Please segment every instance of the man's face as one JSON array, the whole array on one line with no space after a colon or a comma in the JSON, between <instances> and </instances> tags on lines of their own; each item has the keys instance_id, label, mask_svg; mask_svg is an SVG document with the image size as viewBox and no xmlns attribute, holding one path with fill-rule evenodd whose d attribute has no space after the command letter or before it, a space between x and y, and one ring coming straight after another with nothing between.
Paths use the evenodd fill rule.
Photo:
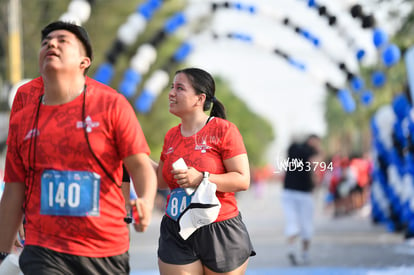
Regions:
<instances>
[{"instance_id":1,"label":"man's face","mask_svg":"<svg viewBox=\"0 0 414 275\"><path fill-rule=\"evenodd\" d=\"M81 66L84 66L85 59L89 59L86 55L83 45L74 34L66 30L56 30L49 33L41 43L41 46L39 54L39 68L41 74L52 71L67 73L68 72L75 72L81 70Z\"/></svg>"}]
</instances>

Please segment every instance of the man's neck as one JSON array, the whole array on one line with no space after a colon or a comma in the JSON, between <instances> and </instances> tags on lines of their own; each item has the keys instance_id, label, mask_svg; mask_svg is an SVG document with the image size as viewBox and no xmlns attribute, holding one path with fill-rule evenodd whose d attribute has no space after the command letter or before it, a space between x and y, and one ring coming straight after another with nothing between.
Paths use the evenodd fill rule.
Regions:
<instances>
[{"instance_id":1,"label":"man's neck","mask_svg":"<svg viewBox=\"0 0 414 275\"><path fill-rule=\"evenodd\" d=\"M47 76L43 77L44 85L44 95L43 100L44 104L49 105L57 105L67 103L75 99L83 91L85 84L85 76L75 78L67 79L58 78Z\"/></svg>"}]
</instances>

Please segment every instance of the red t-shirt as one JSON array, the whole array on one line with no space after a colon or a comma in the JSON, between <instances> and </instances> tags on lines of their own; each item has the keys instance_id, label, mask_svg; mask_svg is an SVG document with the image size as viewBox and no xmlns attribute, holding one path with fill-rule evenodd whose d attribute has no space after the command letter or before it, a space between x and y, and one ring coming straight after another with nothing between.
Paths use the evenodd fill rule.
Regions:
<instances>
[{"instance_id":1,"label":"red t-shirt","mask_svg":"<svg viewBox=\"0 0 414 275\"><path fill-rule=\"evenodd\" d=\"M194 135L189 137L183 137L181 134L181 124L170 129L166 134L160 160L164 161L162 175L171 190L179 187L171 172L173 163L182 156L188 167L193 167L199 171L207 171L213 174L222 174L226 172L223 162L223 160L229 159L238 155L247 153L246 151L241 134L234 124L226 120L219 118L213 118L210 122ZM234 192L221 192L217 191L216 194L221 204L220 212L216 221L222 221L237 216L239 212Z\"/></svg>"},{"instance_id":2,"label":"red t-shirt","mask_svg":"<svg viewBox=\"0 0 414 275\"><path fill-rule=\"evenodd\" d=\"M133 154L144 153L149 155L150 151L139 123L131 106L125 97L110 88L91 79L87 79L85 120L81 119L84 102L84 93L69 103L53 106L39 104L38 96L43 92L42 83L38 88L34 88L39 82L38 78L33 84L22 87L21 96L31 94L37 98L30 104L28 96L24 106L12 115L9 130L8 149L6 158L5 181L8 185L14 182L24 182L26 186L26 203L25 207L26 227L26 244L43 246L59 252L90 257L107 257L121 254L127 251L129 247L128 229L123 219L126 214L124 199L120 188L108 178L90 151L85 137L84 126L87 126L90 145L101 163L119 185L122 178L122 159ZM81 217L46 215L40 213L41 203L41 177L46 169L58 171L83 171L94 172L100 175L99 202L99 216L87 216ZM29 166L35 169L34 176L30 176ZM35 118L40 105L38 123ZM33 92L24 88L38 90Z\"/></svg>"},{"instance_id":3,"label":"red t-shirt","mask_svg":"<svg viewBox=\"0 0 414 275\"><path fill-rule=\"evenodd\" d=\"M23 108L30 104L38 105L40 97L44 93L43 88L43 77L38 77L20 86L17 91L15 95L10 113L10 120L14 114ZM107 86L85 75L85 84L88 86L94 87L94 89L106 89ZM115 89L111 91L116 92Z\"/></svg>"}]
</instances>

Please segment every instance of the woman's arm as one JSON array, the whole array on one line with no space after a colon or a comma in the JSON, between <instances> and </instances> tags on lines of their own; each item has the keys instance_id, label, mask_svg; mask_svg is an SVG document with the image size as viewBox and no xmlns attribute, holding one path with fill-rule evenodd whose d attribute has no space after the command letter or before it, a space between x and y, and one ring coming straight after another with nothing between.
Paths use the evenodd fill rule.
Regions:
<instances>
[{"instance_id":1,"label":"woman's arm","mask_svg":"<svg viewBox=\"0 0 414 275\"><path fill-rule=\"evenodd\" d=\"M224 192L233 192L244 191L248 189L250 185L250 172L248 159L247 154L242 154L223 161L225 168L227 172L222 174L210 174L209 180L217 185L217 191ZM201 182L203 178L203 171L199 171L192 167L187 170L173 170L174 178L177 179L177 183L183 188L192 187L197 187Z\"/></svg>"},{"instance_id":2,"label":"woman's arm","mask_svg":"<svg viewBox=\"0 0 414 275\"><path fill-rule=\"evenodd\" d=\"M158 189L167 189L169 188L168 185L163 178L162 174L163 166L164 162L160 160L158 164L157 171L157 175Z\"/></svg>"}]
</instances>

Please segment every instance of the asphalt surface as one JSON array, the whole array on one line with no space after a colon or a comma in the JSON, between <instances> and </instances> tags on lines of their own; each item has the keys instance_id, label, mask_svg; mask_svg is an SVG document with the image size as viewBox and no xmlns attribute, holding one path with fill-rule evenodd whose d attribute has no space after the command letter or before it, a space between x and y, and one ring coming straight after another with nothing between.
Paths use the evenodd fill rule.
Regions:
<instances>
[{"instance_id":1,"label":"asphalt surface","mask_svg":"<svg viewBox=\"0 0 414 275\"><path fill-rule=\"evenodd\" d=\"M239 207L252 239L257 255L250 258L247 274L286 274L290 275L305 274L329 275L333 274L370 275L396 274L401 275L414 274L414 246L406 245L402 233L388 232L385 227L371 222L369 204L360 210L344 217L334 218L332 214L332 210L326 207L323 190L315 192L316 211L315 216L315 234L311 247L311 264L304 266L291 266L286 254L286 247L283 232L284 221L280 202L281 184L269 183L259 192L253 187L249 190L238 194ZM131 275L158 274L156 250L158 242L159 226L162 215L161 211L155 210L152 223L147 232L143 233L132 232L130 253Z\"/></svg>"}]
</instances>

